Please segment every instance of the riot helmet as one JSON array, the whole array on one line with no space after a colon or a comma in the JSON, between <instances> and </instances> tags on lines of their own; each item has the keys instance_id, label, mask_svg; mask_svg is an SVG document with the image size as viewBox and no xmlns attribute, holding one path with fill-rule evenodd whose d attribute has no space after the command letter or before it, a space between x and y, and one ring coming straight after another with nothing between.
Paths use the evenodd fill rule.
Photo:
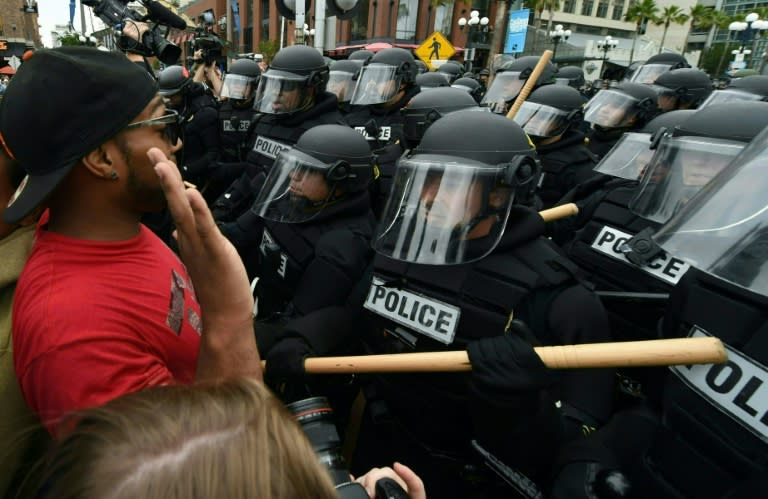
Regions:
<instances>
[{"instance_id":1,"label":"riot helmet","mask_svg":"<svg viewBox=\"0 0 768 499\"><path fill-rule=\"evenodd\" d=\"M429 71L429 69L425 63L419 59L415 59L415 61L417 68L417 74L421 74Z\"/></svg>"},{"instance_id":2,"label":"riot helmet","mask_svg":"<svg viewBox=\"0 0 768 499\"><path fill-rule=\"evenodd\" d=\"M415 77L415 82L422 91L442 87L449 87L450 85L448 78L444 73L430 72L419 74Z\"/></svg>"},{"instance_id":3,"label":"riot helmet","mask_svg":"<svg viewBox=\"0 0 768 499\"><path fill-rule=\"evenodd\" d=\"M254 110L263 113L281 115L303 111L311 107L314 103L317 95L325 91L329 76L329 69L322 55L314 48L304 45L292 45L281 49L275 56L271 64L259 79L259 83L254 104Z\"/></svg>"},{"instance_id":4,"label":"riot helmet","mask_svg":"<svg viewBox=\"0 0 768 499\"><path fill-rule=\"evenodd\" d=\"M374 156L364 137L353 129L344 125L324 124L310 128L302 134L294 146L280 151L254 204L253 210L263 218L286 223L302 223L317 217L326 206L343 201L348 196L365 191L372 177Z\"/></svg>"},{"instance_id":5,"label":"riot helmet","mask_svg":"<svg viewBox=\"0 0 768 499\"><path fill-rule=\"evenodd\" d=\"M183 92L190 87L193 81L187 68L179 65L174 65L167 67L161 71L158 77L158 93L164 97L170 97Z\"/></svg>"},{"instance_id":6,"label":"riot helmet","mask_svg":"<svg viewBox=\"0 0 768 499\"><path fill-rule=\"evenodd\" d=\"M651 159L660 139L664 134L669 133L678 125L694 114L695 110L676 110L658 115L650 121L640 131L624 133L612 148L601 159L593 170L608 175L629 180L638 180Z\"/></svg>"},{"instance_id":7,"label":"riot helmet","mask_svg":"<svg viewBox=\"0 0 768 499\"><path fill-rule=\"evenodd\" d=\"M768 296L768 227L768 203L764 194L768 189L768 178L765 174L765 166L768 162L768 128L765 128L730 164L653 236L653 240L670 254L709 274L763 296Z\"/></svg>"},{"instance_id":8,"label":"riot helmet","mask_svg":"<svg viewBox=\"0 0 768 499\"><path fill-rule=\"evenodd\" d=\"M512 205L522 198L527 199L535 188L540 167L533 147L522 129L513 121L492 113L464 110L451 113L431 125L426 131L419 146L399 158L391 190L373 242L376 251L390 258L419 264L442 265L460 264L480 259L489 254L498 244L504 231Z\"/></svg>"},{"instance_id":9,"label":"riot helmet","mask_svg":"<svg viewBox=\"0 0 768 499\"><path fill-rule=\"evenodd\" d=\"M768 103L733 102L729 104L711 106L697 111L682 123L674 128L670 134L661 138L654 154L642 177L640 189L629 204L630 210L639 216L658 223L666 223L690 199L698 192L738 154L768 123Z\"/></svg>"},{"instance_id":10,"label":"riot helmet","mask_svg":"<svg viewBox=\"0 0 768 499\"><path fill-rule=\"evenodd\" d=\"M539 56L526 56L505 63L498 69L492 82L480 104L489 106L493 112L501 114L506 113L508 103L514 100L520 92L539 60ZM548 62L536 83L534 88L553 83L558 69L553 63Z\"/></svg>"},{"instance_id":11,"label":"riot helmet","mask_svg":"<svg viewBox=\"0 0 768 499\"><path fill-rule=\"evenodd\" d=\"M764 101L768 100L768 75L752 75L734 80L724 89L712 92L709 96L698 108L703 108L715 104L720 104L735 101Z\"/></svg>"},{"instance_id":12,"label":"riot helmet","mask_svg":"<svg viewBox=\"0 0 768 499\"><path fill-rule=\"evenodd\" d=\"M559 67L556 79L556 84L567 85L572 87L578 90L582 88L586 83L584 72L581 67L573 66Z\"/></svg>"},{"instance_id":13,"label":"riot helmet","mask_svg":"<svg viewBox=\"0 0 768 499\"><path fill-rule=\"evenodd\" d=\"M479 103L483 90L481 85L478 81L473 78L469 77L462 77L455 80L451 85L453 88L457 88L462 90L468 93Z\"/></svg>"},{"instance_id":14,"label":"riot helmet","mask_svg":"<svg viewBox=\"0 0 768 499\"><path fill-rule=\"evenodd\" d=\"M639 128L650 119L657 114L657 93L647 85L626 82L622 82L601 90L587 102L584 108L584 121L591 123L593 127L599 130L630 129L635 129Z\"/></svg>"},{"instance_id":15,"label":"riot helmet","mask_svg":"<svg viewBox=\"0 0 768 499\"><path fill-rule=\"evenodd\" d=\"M260 65L251 59L239 59L232 62L230 66L229 71L224 77L220 94L222 98L228 98L234 103L248 103L253 97L255 89L255 84L261 74Z\"/></svg>"},{"instance_id":16,"label":"riot helmet","mask_svg":"<svg viewBox=\"0 0 768 499\"><path fill-rule=\"evenodd\" d=\"M542 140L562 135L568 128L579 124L583 117L583 100L580 93L575 89L569 86L555 85L547 85L534 90L520 108L514 119L536 143Z\"/></svg>"},{"instance_id":17,"label":"riot helmet","mask_svg":"<svg viewBox=\"0 0 768 499\"><path fill-rule=\"evenodd\" d=\"M347 60L354 61L361 61L360 64L363 65L365 64L373 57L374 53L368 50L357 50L348 55Z\"/></svg>"},{"instance_id":18,"label":"riot helmet","mask_svg":"<svg viewBox=\"0 0 768 499\"><path fill-rule=\"evenodd\" d=\"M691 67L683 55L674 53L657 54L651 57L631 75L629 81L634 83L645 84L653 84L659 76L664 73L671 70Z\"/></svg>"},{"instance_id":19,"label":"riot helmet","mask_svg":"<svg viewBox=\"0 0 768 499\"><path fill-rule=\"evenodd\" d=\"M389 48L377 52L361 69L360 76L351 100L351 104L360 105L383 104L393 99L402 90L413 85L418 71L414 58L410 51L400 48Z\"/></svg>"},{"instance_id":20,"label":"riot helmet","mask_svg":"<svg viewBox=\"0 0 768 499\"><path fill-rule=\"evenodd\" d=\"M464 71L463 66L455 62L451 61L447 61L441 65L437 68L437 72L446 75L450 84L460 77Z\"/></svg>"},{"instance_id":21,"label":"riot helmet","mask_svg":"<svg viewBox=\"0 0 768 499\"><path fill-rule=\"evenodd\" d=\"M668 71L661 74L651 86L658 93L658 107L663 112L678 109L694 109L704 101L713 90L713 86L708 76L702 70L690 68L682 68Z\"/></svg>"},{"instance_id":22,"label":"riot helmet","mask_svg":"<svg viewBox=\"0 0 768 499\"><path fill-rule=\"evenodd\" d=\"M339 102L349 102L352 96L357 80L357 76L361 66L358 61L341 60L336 62L330 69L328 82L326 86L328 91L336 95Z\"/></svg>"},{"instance_id":23,"label":"riot helmet","mask_svg":"<svg viewBox=\"0 0 768 499\"><path fill-rule=\"evenodd\" d=\"M404 135L407 142L407 147L412 148L418 144L427 128L433 123L448 113L464 109L474 108L479 110L477 103L467 92L456 88L446 87L434 89L428 92L421 92L414 96L406 106L401 109L401 114L403 118Z\"/></svg>"}]
</instances>

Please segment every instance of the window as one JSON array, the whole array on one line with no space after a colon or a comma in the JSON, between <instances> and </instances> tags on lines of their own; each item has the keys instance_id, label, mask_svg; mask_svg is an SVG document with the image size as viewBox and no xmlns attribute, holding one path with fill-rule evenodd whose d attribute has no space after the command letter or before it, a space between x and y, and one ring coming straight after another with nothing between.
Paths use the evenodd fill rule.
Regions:
<instances>
[{"instance_id":1,"label":"window","mask_svg":"<svg viewBox=\"0 0 768 499\"><path fill-rule=\"evenodd\" d=\"M270 3L271 2L267 1L262 2L261 17L261 40L270 40L269 31L270 7ZM248 2L252 4L254 2Z\"/></svg>"},{"instance_id":2,"label":"window","mask_svg":"<svg viewBox=\"0 0 768 499\"><path fill-rule=\"evenodd\" d=\"M623 19L623 1L619 0L614 2L612 16L612 20L619 20L619 21Z\"/></svg>"},{"instance_id":3,"label":"window","mask_svg":"<svg viewBox=\"0 0 768 499\"><path fill-rule=\"evenodd\" d=\"M563 6L563 12L572 14L575 12L576 4L576 0L565 0Z\"/></svg>"},{"instance_id":4,"label":"window","mask_svg":"<svg viewBox=\"0 0 768 499\"><path fill-rule=\"evenodd\" d=\"M444 2L435 9L435 21L434 30L440 32L447 37L450 37L452 28L452 15L455 1L450 0ZM480 17L483 17L482 13Z\"/></svg>"},{"instance_id":5,"label":"window","mask_svg":"<svg viewBox=\"0 0 768 499\"><path fill-rule=\"evenodd\" d=\"M415 40L416 26L418 14L418 0L400 0L397 13L396 38L403 40Z\"/></svg>"},{"instance_id":6,"label":"window","mask_svg":"<svg viewBox=\"0 0 768 499\"><path fill-rule=\"evenodd\" d=\"M582 6L581 15L590 16L592 15L592 12L594 4L593 0L584 0Z\"/></svg>"},{"instance_id":7,"label":"window","mask_svg":"<svg viewBox=\"0 0 768 499\"><path fill-rule=\"evenodd\" d=\"M243 30L243 34L244 40L243 46L241 52L245 53L249 53L253 51L252 45L253 35L253 28L249 26Z\"/></svg>"},{"instance_id":8,"label":"window","mask_svg":"<svg viewBox=\"0 0 768 499\"><path fill-rule=\"evenodd\" d=\"M608 9L609 5L608 0L600 0L597 7L596 17L605 18L607 17Z\"/></svg>"},{"instance_id":9,"label":"window","mask_svg":"<svg viewBox=\"0 0 768 499\"><path fill-rule=\"evenodd\" d=\"M369 6L370 2L366 1L362 1L360 6L355 15L350 20L350 41L357 40L364 40L368 38L368 26Z\"/></svg>"}]
</instances>

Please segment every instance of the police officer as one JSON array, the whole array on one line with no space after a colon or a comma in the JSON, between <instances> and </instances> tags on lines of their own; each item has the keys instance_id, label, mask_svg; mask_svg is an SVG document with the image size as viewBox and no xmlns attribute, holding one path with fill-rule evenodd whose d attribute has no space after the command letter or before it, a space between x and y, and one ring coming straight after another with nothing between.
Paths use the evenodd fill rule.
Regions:
<instances>
[{"instance_id":1,"label":"police officer","mask_svg":"<svg viewBox=\"0 0 768 499\"><path fill-rule=\"evenodd\" d=\"M690 68L683 68L668 71L660 75L651 86L658 92L658 107L663 112L679 109L695 109L713 92L713 86L708 76L702 70Z\"/></svg>"},{"instance_id":2,"label":"police officer","mask_svg":"<svg viewBox=\"0 0 768 499\"><path fill-rule=\"evenodd\" d=\"M522 105L514 119L520 124L536 145L537 152L542 165L542 176L537 193L543 204L543 208L552 207L572 188L594 176L594 167L598 160L585 144L585 134L580 130L583 119L583 101L579 92L572 87L560 85L545 85L534 90Z\"/></svg>"},{"instance_id":3,"label":"police officer","mask_svg":"<svg viewBox=\"0 0 768 499\"><path fill-rule=\"evenodd\" d=\"M228 72L224 78L221 90L219 112L219 129L221 145L219 156L212 166L208 185L204 192L205 196L213 202L231 182L241 175L246 166L245 159L247 152L246 146L253 115L253 102L257 83L261 73L258 63L248 58L233 61Z\"/></svg>"},{"instance_id":4,"label":"police officer","mask_svg":"<svg viewBox=\"0 0 768 499\"><path fill-rule=\"evenodd\" d=\"M764 497L768 488L768 473L765 414L766 356L765 342L768 293L766 274L766 222L764 193L767 186L763 172L768 150L768 135L763 131L727 168L728 174L719 176L693 201L653 236L653 241L675 257L692 266L673 289L660 330L665 338L714 336L722 340L728 350L727 363L674 367L662 370L662 397L640 407L618 413L608 425L585 440L576 452L564 452L560 475L556 483L554 498L583 498L590 485L584 481L585 472L593 477L600 469L620 468L632 483L629 497L682 498L731 498Z\"/></svg>"},{"instance_id":5,"label":"police officer","mask_svg":"<svg viewBox=\"0 0 768 499\"><path fill-rule=\"evenodd\" d=\"M671 70L691 67L683 55L675 53L663 53L652 56L635 71L629 78L625 78L626 81L642 84L653 84L660 75Z\"/></svg>"},{"instance_id":6,"label":"police officer","mask_svg":"<svg viewBox=\"0 0 768 499\"><path fill-rule=\"evenodd\" d=\"M178 112L183 128L183 148L177 155L177 161L184 179L200 185L205 183L210 173L210 167L218 157L220 146L220 137L218 131L218 114L216 101L203 83L193 81L188 70L181 66L176 65L168 67L161 71L158 78L159 92L167 101L166 106Z\"/></svg>"},{"instance_id":7,"label":"police officer","mask_svg":"<svg viewBox=\"0 0 768 499\"><path fill-rule=\"evenodd\" d=\"M404 133L404 146L409 149L417 147L426 129L437 120L449 113L466 109L473 109L482 110L466 91L450 87L443 87L427 92L421 92L412 98L402 110Z\"/></svg>"},{"instance_id":8,"label":"police officer","mask_svg":"<svg viewBox=\"0 0 768 499\"><path fill-rule=\"evenodd\" d=\"M523 87L539 60L539 56L525 56L503 64L498 70L490 86L482 99L481 104L490 107L494 113L505 114ZM536 83L535 88L555 82L557 68L553 63L548 62Z\"/></svg>"},{"instance_id":9,"label":"police officer","mask_svg":"<svg viewBox=\"0 0 768 499\"><path fill-rule=\"evenodd\" d=\"M243 215L235 224L226 224L225 233L237 246L253 243L248 238L250 213L248 209L260 189L266 174L280 151L294 144L305 131L320 124L345 124L339 111L336 96L325 90L330 72L324 59L315 48L304 45L294 45L283 48L277 53L268 69L261 75L254 102L255 115L251 127L246 160L248 165L244 174L234 182L214 204L213 209L214 215L218 221L229 222Z\"/></svg>"},{"instance_id":10,"label":"police officer","mask_svg":"<svg viewBox=\"0 0 768 499\"><path fill-rule=\"evenodd\" d=\"M351 102L357 109L347 115L347 122L365 137L372 149L377 154L378 177L373 187L373 199L374 213L381 214L385 197L388 192L396 160L403 153L402 138L402 118L400 111L420 89L416 83L417 67L413 56L410 51L400 48L389 48L377 52L362 69Z\"/></svg>"},{"instance_id":11,"label":"police officer","mask_svg":"<svg viewBox=\"0 0 768 499\"><path fill-rule=\"evenodd\" d=\"M732 80L726 88L711 93L707 99L701 104L700 108L711 105L740 100L753 101L764 101L768 100L768 75L752 75Z\"/></svg>"},{"instance_id":12,"label":"police officer","mask_svg":"<svg viewBox=\"0 0 768 499\"><path fill-rule=\"evenodd\" d=\"M342 60L334 63L330 70L327 90L337 96L340 113L346 114L351 110L350 101L356 85L359 71L363 64L363 60Z\"/></svg>"},{"instance_id":13,"label":"police officer","mask_svg":"<svg viewBox=\"0 0 768 499\"><path fill-rule=\"evenodd\" d=\"M464 67L457 62L453 61L446 61L445 63L440 65L437 69L438 73L445 75L448 80L449 85L453 83L457 79L463 75L464 71Z\"/></svg>"},{"instance_id":14,"label":"police officer","mask_svg":"<svg viewBox=\"0 0 768 499\"><path fill-rule=\"evenodd\" d=\"M366 64L374 54L374 52L368 50L360 49L362 50L357 50L348 55L347 60L354 61L360 61L359 64L362 65Z\"/></svg>"},{"instance_id":15,"label":"police officer","mask_svg":"<svg viewBox=\"0 0 768 499\"><path fill-rule=\"evenodd\" d=\"M610 415L612 375L609 371L571 372L554 384L560 408L538 389L548 384L546 370L532 356L531 347L518 336L530 328L529 337L550 344L608 340L607 320L597 297L573 278L572 266L544 236L543 223L538 214L516 203L519 198L527 199L535 186L538 166L534 150L523 130L511 120L488 112L458 111L442 117L427 129L418 147L400 159L386 210L372 242L377 254L364 306L373 325L365 342L374 354L469 349L474 375L424 374L376 376L368 396L370 433L364 430L360 445L380 455L385 450L366 439L382 438L393 452L412 463L436 497L463 497L484 487L467 476L483 472L471 466L470 440L474 439L505 462L536 479L543 477L563 427L571 438L586 426L597 426ZM363 455L355 466L364 466Z\"/></svg>"},{"instance_id":16,"label":"police officer","mask_svg":"<svg viewBox=\"0 0 768 499\"><path fill-rule=\"evenodd\" d=\"M559 68L556 80L556 84L562 84L570 86L577 90L581 91L586 84L584 73L580 67L574 66L564 66Z\"/></svg>"},{"instance_id":17,"label":"police officer","mask_svg":"<svg viewBox=\"0 0 768 499\"><path fill-rule=\"evenodd\" d=\"M462 77L455 80L451 85L452 87L461 89L467 92L472 96L478 104L481 100L483 95L483 88L479 82L475 79L471 77Z\"/></svg>"},{"instance_id":18,"label":"police officer","mask_svg":"<svg viewBox=\"0 0 768 499\"><path fill-rule=\"evenodd\" d=\"M430 89L451 86L449 79L444 73L432 72L426 72L417 75L415 79L415 83L422 91Z\"/></svg>"},{"instance_id":19,"label":"police officer","mask_svg":"<svg viewBox=\"0 0 768 499\"><path fill-rule=\"evenodd\" d=\"M658 113L656 92L650 87L642 84L622 82L601 90L586 104L584 110L585 114L584 121L591 124L588 147L591 151L599 157L604 156L619 139L623 133L640 129Z\"/></svg>"},{"instance_id":20,"label":"police officer","mask_svg":"<svg viewBox=\"0 0 768 499\"><path fill-rule=\"evenodd\" d=\"M317 125L304 133L293 146L280 152L251 210L259 220L254 244L240 249L250 277L259 277L255 289L258 305L257 325L259 348L267 361L268 378L274 383L300 379L303 373L302 362L305 355L326 355L346 350L354 343L342 334L338 322L341 318L327 309L343 305L352 289L361 278L371 256L370 241L374 223L368 189L372 177L374 158L364 138L349 127L341 125ZM310 395L303 391L286 397Z\"/></svg>"}]
</instances>

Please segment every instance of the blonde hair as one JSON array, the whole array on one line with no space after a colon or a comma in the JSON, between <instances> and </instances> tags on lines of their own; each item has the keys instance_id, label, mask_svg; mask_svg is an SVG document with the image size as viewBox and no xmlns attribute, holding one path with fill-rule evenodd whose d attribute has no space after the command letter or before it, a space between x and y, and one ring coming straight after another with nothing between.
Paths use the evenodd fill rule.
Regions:
<instances>
[{"instance_id":1,"label":"blonde hair","mask_svg":"<svg viewBox=\"0 0 768 499\"><path fill-rule=\"evenodd\" d=\"M80 411L73 415L73 427L54 447L48 461L39 497L67 499L138 498L227 498L238 499L337 498L330 476L320 464L302 430L278 400L259 381L243 378L215 384L177 385L152 388L116 399L103 406Z\"/></svg>"}]
</instances>

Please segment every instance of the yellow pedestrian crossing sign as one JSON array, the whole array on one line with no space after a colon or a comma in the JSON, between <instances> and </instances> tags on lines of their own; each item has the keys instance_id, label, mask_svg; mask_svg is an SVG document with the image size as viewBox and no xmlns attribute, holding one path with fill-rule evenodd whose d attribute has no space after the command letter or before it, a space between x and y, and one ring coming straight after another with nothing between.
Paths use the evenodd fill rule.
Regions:
<instances>
[{"instance_id":1,"label":"yellow pedestrian crossing sign","mask_svg":"<svg viewBox=\"0 0 768 499\"><path fill-rule=\"evenodd\" d=\"M415 50L415 53L432 71L443 64L455 54L455 49L442 33L435 31Z\"/></svg>"}]
</instances>

